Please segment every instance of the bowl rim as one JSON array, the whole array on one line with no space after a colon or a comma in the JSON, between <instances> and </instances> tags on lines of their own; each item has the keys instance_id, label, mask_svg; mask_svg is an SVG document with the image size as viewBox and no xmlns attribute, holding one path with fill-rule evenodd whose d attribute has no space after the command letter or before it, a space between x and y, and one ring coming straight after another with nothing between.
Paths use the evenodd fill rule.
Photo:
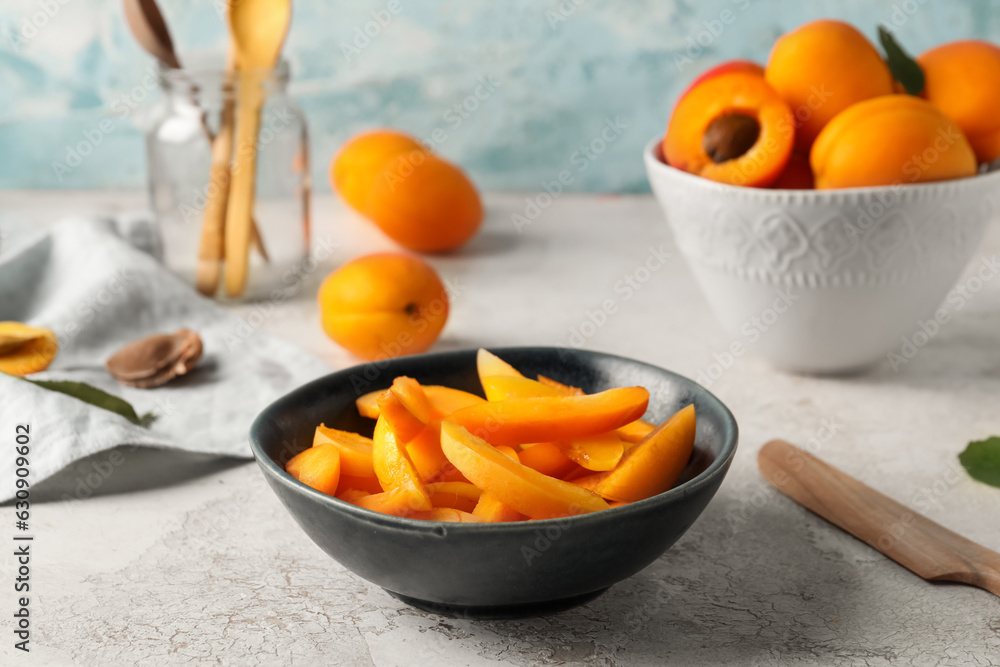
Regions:
<instances>
[{"instance_id":1,"label":"bowl rim","mask_svg":"<svg viewBox=\"0 0 1000 667\"><path fill-rule=\"evenodd\" d=\"M707 468L691 479L660 494L619 507L574 516L513 522L479 523L462 523L400 517L385 514L357 506L319 491L292 477L264 451L259 435L264 427L266 413L286 403L293 403L296 394L328 383L338 376L348 377L370 364L358 364L320 377L292 390L271 403L254 419L249 432L251 451L258 464L267 475L290 490L308 497L330 509L379 526L429 534L440 537L453 531L460 533L493 532L518 532L555 526L568 530L567 523L579 524L642 512L656 505L667 505L711 483L720 475L724 476L735 455L739 438L738 425L732 413L724 403L706 388L691 379L669 370L639 360L597 351L545 346L488 347L491 352L501 356L506 352L559 351L584 354L646 367L669 376L680 383L692 386L720 409L723 420L721 434L724 439L720 453ZM474 351L473 347L402 357L398 359L421 357L449 356Z\"/></svg>"},{"instance_id":2,"label":"bowl rim","mask_svg":"<svg viewBox=\"0 0 1000 667\"><path fill-rule=\"evenodd\" d=\"M854 204L859 196L869 196L876 197L897 191L918 194L933 194L935 190L946 190L984 186L1000 187L1000 183L991 185L993 179L1000 181L1000 170L985 172L978 171L974 175L950 180L916 183L903 183L890 185L825 189L785 189L731 185L710 180L670 166L661 158L662 135L657 135L645 145L643 156L648 178L655 172L680 180L684 185L697 186L719 193L738 194L764 201L772 200L779 205L791 194L801 197L806 203L822 201L826 204Z\"/></svg>"}]
</instances>

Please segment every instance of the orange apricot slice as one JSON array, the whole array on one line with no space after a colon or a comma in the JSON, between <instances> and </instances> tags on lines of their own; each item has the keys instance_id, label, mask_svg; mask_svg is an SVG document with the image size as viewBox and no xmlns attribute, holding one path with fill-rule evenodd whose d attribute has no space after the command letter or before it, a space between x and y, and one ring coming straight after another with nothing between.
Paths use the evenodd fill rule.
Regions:
<instances>
[{"instance_id":1,"label":"orange apricot slice","mask_svg":"<svg viewBox=\"0 0 1000 667\"><path fill-rule=\"evenodd\" d=\"M449 416L448 420L464 427L495 445L516 445L525 443L562 441L595 435L618 428L640 418L648 407L649 391L641 387L623 387L583 396L527 398L488 402L459 410Z\"/></svg>"},{"instance_id":2,"label":"orange apricot slice","mask_svg":"<svg viewBox=\"0 0 1000 667\"><path fill-rule=\"evenodd\" d=\"M543 474L560 479L573 467L573 461L568 458L556 443L545 442L525 445L517 460L521 463Z\"/></svg>"},{"instance_id":3,"label":"orange apricot slice","mask_svg":"<svg viewBox=\"0 0 1000 667\"><path fill-rule=\"evenodd\" d=\"M421 385L435 415L439 418L447 415L459 409L484 402L483 398L471 393L449 387L436 385ZM385 393L388 389L383 389L367 393L355 400L360 416L373 419L377 419L380 413L377 402L379 396Z\"/></svg>"},{"instance_id":4,"label":"orange apricot slice","mask_svg":"<svg viewBox=\"0 0 1000 667\"><path fill-rule=\"evenodd\" d=\"M426 422L422 421L408 409L395 391L391 390L379 396L378 401L380 414L379 421L385 421L391 429L401 444L406 444L419 435L425 428Z\"/></svg>"},{"instance_id":5,"label":"orange apricot slice","mask_svg":"<svg viewBox=\"0 0 1000 667\"><path fill-rule=\"evenodd\" d=\"M488 401L499 401L518 398L557 397L569 395L561 390L524 377L504 375L484 377L481 381Z\"/></svg>"},{"instance_id":6,"label":"orange apricot slice","mask_svg":"<svg viewBox=\"0 0 1000 667\"><path fill-rule=\"evenodd\" d=\"M446 421L442 423L442 448L449 460L474 484L485 492L493 495L501 502L533 519L554 518L598 511L608 508L607 502L595 494L565 481L552 478L514 461L458 424Z\"/></svg>"},{"instance_id":7,"label":"orange apricot slice","mask_svg":"<svg viewBox=\"0 0 1000 667\"><path fill-rule=\"evenodd\" d=\"M321 492L332 496L336 494L341 474L341 464L340 451L333 443L307 449L292 458L286 465L286 471L297 480Z\"/></svg>"},{"instance_id":8,"label":"orange apricot slice","mask_svg":"<svg viewBox=\"0 0 1000 667\"><path fill-rule=\"evenodd\" d=\"M688 405L658 427L648 436L625 455L617 466L603 477L593 490L606 499L633 502L654 496L670 489L682 473L692 453L695 436L696 417L694 405ZM577 484L585 488L586 484L577 479Z\"/></svg>"},{"instance_id":9,"label":"orange apricot slice","mask_svg":"<svg viewBox=\"0 0 1000 667\"><path fill-rule=\"evenodd\" d=\"M340 450L341 470L344 475L360 477L375 477L372 459L372 453L373 443L371 439L356 433L329 428L322 424L316 428L313 443L313 447L331 444Z\"/></svg>"},{"instance_id":10,"label":"orange apricot slice","mask_svg":"<svg viewBox=\"0 0 1000 667\"><path fill-rule=\"evenodd\" d=\"M408 517L421 510L416 509L413 504L411 496L405 491L400 489L396 489L380 493L361 495L361 492L346 492L341 499L345 500L360 507L381 513L395 516Z\"/></svg>"},{"instance_id":11,"label":"orange apricot slice","mask_svg":"<svg viewBox=\"0 0 1000 667\"><path fill-rule=\"evenodd\" d=\"M527 517L506 505L493 495L488 493L482 493L479 500L472 513L485 522L508 522L525 520Z\"/></svg>"},{"instance_id":12,"label":"orange apricot slice","mask_svg":"<svg viewBox=\"0 0 1000 667\"><path fill-rule=\"evenodd\" d=\"M0 322L0 371L11 375L22 376L42 371L50 365L58 351L58 342L55 334L50 328L34 327L17 322Z\"/></svg>"},{"instance_id":13,"label":"orange apricot slice","mask_svg":"<svg viewBox=\"0 0 1000 667\"><path fill-rule=\"evenodd\" d=\"M495 446L496 449L510 458L515 461L520 462L520 457L517 451L513 447L505 446Z\"/></svg>"},{"instance_id":14,"label":"orange apricot slice","mask_svg":"<svg viewBox=\"0 0 1000 667\"><path fill-rule=\"evenodd\" d=\"M407 410L424 424L430 423L432 417L432 407L421 385L411 377L401 376L394 379L390 391L396 395Z\"/></svg>"},{"instance_id":15,"label":"orange apricot slice","mask_svg":"<svg viewBox=\"0 0 1000 667\"><path fill-rule=\"evenodd\" d=\"M523 375L512 366L487 350L483 349L479 349L477 353L477 370L481 381L485 378L493 376L500 376L523 377Z\"/></svg>"},{"instance_id":16,"label":"orange apricot slice","mask_svg":"<svg viewBox=\"0 0 1000 667\"><path fill-rule=\"evenodd\" d=\"M429 510L432 506L430 497L412 463L409 459L398 437L383 414L376 424L373 440L373 465L375 473L381 485L387 492L398 491L403 495L403 500L410 509L416 511Z\"/></svg>"},{"instance_id":17,"label":"orange apricot slice","mask_svg":"<svg viewBox=\"0 0 1000 667\"><path fill-rule=\"evenodd\" d=\"M341 494L348 491L361 491L371 494L383 493L383 489L377 478L373 476L369 477L353 476L343 474L343 467L339 483L337 487L337 495L339 498ZM345 460L342 454L342 463Z\"/></svg>"},{"instance_id":18,"label":"orange apricot slice","mask_svg":"<svg viewBox=\"0 0 1000 667\"><path fill-rule=\"evenodd\" d=\"M665 159L673 167L711 180L734 185L767 186L780 175L792 152L795 131L794 118L789 107L761 76L750 72L734 71L709 78L696 86L679 100L672 114L662 146Z\"/></svg>"},{"instance_id":19,"label":"orange apricot slice","mask_svg":"<svg viewBox=\"0 0 1000 667\"><path fill-rule=\"evenodd\" d=\"M559 390L563 395L570 396L583 396L585 393L582 389L564 384L540 374L537 377L538 382L549 387Z\"/></svg>"},{"instance_id":20,"label":"orange apricot slice","mask_svg":"<svg viewBox=\"0 0 1000 667\"><path fill-rule=\"evenodd\" d=\"M617 465L623 456L624 448L622 441L615 432L609 432L600 435L577 439L563 443L558 443L559 450L570 460L589 470L598 471L609 471Z\"/></svg>"},{"instance_id":21,"label":"orange apricot slice","mask_svg":"<svg viewBox=\"0 0 1000 667\"><path fill-rule=\"evenodd\" d=\"M458 509L467 512L472 512L479 500L482 492L479 488L469 482L436 482L425 485L431 499L432 503L435 508L445 507Z\"/></svg>"}]
</instances>

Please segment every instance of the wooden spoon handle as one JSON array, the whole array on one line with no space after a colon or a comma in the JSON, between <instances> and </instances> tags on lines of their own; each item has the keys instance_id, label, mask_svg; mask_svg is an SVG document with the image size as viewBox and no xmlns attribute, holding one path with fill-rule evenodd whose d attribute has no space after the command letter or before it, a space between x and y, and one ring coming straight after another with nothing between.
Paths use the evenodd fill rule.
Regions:
<instances>
[{"instance_id":1,"label":"wooden spoon handle","mask_svg":"<svg viewBox=\"0 0 1000 667\"><path fill-rule=\"evenodd\" d=\"M766 444L759 452L758 463L762 476L779 490L815 513L853 535L925 579L957 581L980 587L1000 596L1000 555L932 521L823 462L807 452L787 442L775 440Z\"/></svg>"},{"instance_id":2,"label":"wooden spoon handle","mask_svg":"<svg viewBox=\"0 0 1000 667\"><path fill-rule=\"evenodd\" d=\"M240 84L240 102L237 114L237 137L230 195L225 224L225 283L227 295L234 298L242 295L246 287L248 272L249 249L252 235L252 223L251 219L254 200L256 163L256 147L263 96L258 82L252 81L247 77Z\"/></svg>"},{"instance_id":3,"label":"wooden spoon handle","mask_svg":"<svg viewBox=\"0 0 1000 667\"><path fill-rule=\"evenodd\" d=\"M227 205L230 187L230 164L233 140L233 120L234 110L231 104L224 103L221 113L220 129L212 144L212 157L206 202L204 207L196 279L196 286L199 292L207 296L213 296L218 288L221 269L220 264L224 254L224 233Z\"/></svg>"}]
</instances>

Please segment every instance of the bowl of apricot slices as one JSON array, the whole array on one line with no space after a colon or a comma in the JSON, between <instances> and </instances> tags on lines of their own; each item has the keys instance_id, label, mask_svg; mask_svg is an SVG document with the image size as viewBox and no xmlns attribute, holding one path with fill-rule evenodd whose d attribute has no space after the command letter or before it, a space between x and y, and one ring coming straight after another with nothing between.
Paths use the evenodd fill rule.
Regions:
<instances>
[{"instance_id":1,"label":"bowl of apricot slices","mask_svg":"<svg viewBox=\"0 0 1000 667\"><path fill-rule=\"evenodd\" d=\"M723 481L736 449L738 428L730 411L697 383L655 366L607 354L558 348L530 347L423 354L376 362L336 372L298 389L269 406L252 425L251 447L268 483L307 535L343 566L409 604L444 614L483 617L513 617L555 612L587 602L660 557L695 521Z\"/></svg>"},{"instance_id":2,"label":"bowl of apricot slices","mask_svg":"<svg viewBox=\"0 0 1000 667\"><path fill-rule=\"evenodd\" d=\"M925 344L948 315L938 308L969 262L997 208L1000 176L991 168L1000 153L1000 46L976 40L953 41L912 59L887 30L878 28L885 56L856 28L840 21L817 20L778 38L765 65L743 60L726 62L701 74L679 95L664 135L648 143L644 156L648 177L681 249L713 310L739 342L785 370L820 373L860 371L885 360L897 370L912 357L914 335Z\"/></svg>"}]
</instances>

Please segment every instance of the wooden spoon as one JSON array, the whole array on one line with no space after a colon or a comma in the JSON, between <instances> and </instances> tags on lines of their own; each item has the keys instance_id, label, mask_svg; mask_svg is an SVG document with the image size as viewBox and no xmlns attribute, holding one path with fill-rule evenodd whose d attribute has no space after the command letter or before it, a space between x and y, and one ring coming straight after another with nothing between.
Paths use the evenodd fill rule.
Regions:
<instances>
[{"instance_id":1,"label":"wooden spoon","mask_svg":"<svg viewBox=\"0 0 1000 667\"><path fill-rule=\"evenodd\" d=\"M162 15L155 0L124 0L124 11L127 22L134 36L141 46L155 58L171 68L180 69L181 65L177 57L170 34Z\"/></svg>"},{"instance_id":2,"label":"wooden spoon","mask_svg":"<svg viewBox=\"0 0 1000 667\"><path fill-rule=\"evenodd\" d=\"M225 292L231 297L239 297L246 287L255 185L256 153L261 108L264 101L263 82L277 62L287 33L291 17L291 0L241 0L229 5L228 21L237 55L237 63L242 74L239 87L239 102L236 121L236 148L230 196L225 225Z\"/></svg>"},{"instance_id":3,"label":"wooden spoon","mask_svg":"<svg viewBox=\"0 0 1000 667\"><path fill-rule=\"evenodd\" d=\"M219 136L214 138L202 114L202 130L212 147L212 163L209 183L216 187L209 187L203 214L203 224L199 250L199 260L196 275L196 287L202 294L212 295L217 291L220 274L220 263L223 258L223 228L230 181L229 168L233 143L232 132L233 101L229 98L222 107ZM128 25L137 41L148 53L168 67L180 70L181 63L174 47L171 35L156 0L124 0L124 11ZM269 258L256 222L252 221L251 240L266 262ZM231 69L232 55L227 64L227 71Z\"/></svg>"},{"instance_id":4,"label":"wooden spoon","mask_svg":"<svg viewBox=\"0 0 1000 667\"><path fill-rule=\"evenodd\" d=\"M861 540L924 579L961 582L982 588L1000 596L1000 555L947 529L823 462L800 448L781 440L772 440L761 449L758 456L759 469L766 480L783 493L815 513Z\"/></svg>"}]
</instances>

